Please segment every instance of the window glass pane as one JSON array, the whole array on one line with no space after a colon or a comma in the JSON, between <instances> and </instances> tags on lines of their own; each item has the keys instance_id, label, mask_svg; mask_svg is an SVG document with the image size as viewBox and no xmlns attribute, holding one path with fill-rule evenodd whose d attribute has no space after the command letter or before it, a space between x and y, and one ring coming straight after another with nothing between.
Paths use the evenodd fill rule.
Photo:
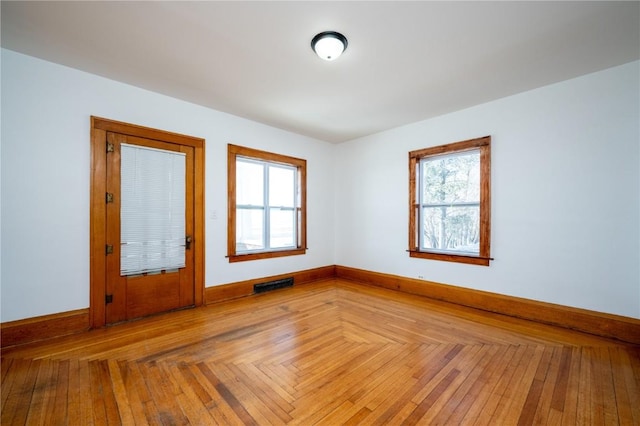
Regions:
<instances>
[{"instance_id":1,"label":"window glass pane","mask_svg":"<svg viewBox=\"0 0 640 426\"><path fill-rule=\"evenodd\" d=\"M294 207L295 186L296 169L292 168L286 168L273 166L269 166L269 206L288 207Z\"/></svg>"},{"instance_id":2,"label":"window glass pane","mask_svg":"<svg viewBox=\"0 0 640 426\"><path fill-rule=\"evenodd\" d=\"M479 202L480 194L480 159L479 150L457 154L432 157L421 160L423 181L423 204L438 204L462 202Z\"/></svg>"},{"instance_id":3,"label":"window glass pane","mask_svg":"<svg viewBox=\"0 0 640 426\"><path fill-rule=\"evenodd\" d=\"M263 209L244 209L238 208L236 211L236 249L238 252L252 250L264 249L264 234Z\"/></svg>"},{"instance_id":4,"label":"window glass pane","mask_svg":"<svg viewBox=\"0 0 640 426\"><path fill-rule=\"evenodd\" d=\"M263 165L257 163L238 160L236 163L236 203L239 205L249 205L264 206L264 186L263 182L264 176L263 170Z\"/></svg>"},{"instance_id":5,"label":"window glass pane","mask_svg":"<svg viewBox=\"0 0 640 426\"><path fill-rule=\"evenodd\" d=\"M120 272L123 276L185 267L185 178L186 162L184 154L175 152L121 144L121 247Z\"/></svg>"},{"instance_id":6,"label":"window glass pane","mask_svg":"<svg viewBox=\"0 0 640 426\"><path fill-rule=\"evenodd\" d=\"M480 229L479 224L479 205L475 206L453 207L427 207L423 208L423 220L424 232L421 244L421 248L479 254Z\"/></svg>"},{"instance_id":7,"label":"window glass pane","mask_svg":"<svg viewBox=\"0 0 640 426\"><path fill-rule=\"evenodd\" d=\"M294 230L295 224L294 217L295 211L293 210L275 208L277 209L270 209L270 247L274 248L295 247L295 234Z\"/></svg>"}]
</instances>

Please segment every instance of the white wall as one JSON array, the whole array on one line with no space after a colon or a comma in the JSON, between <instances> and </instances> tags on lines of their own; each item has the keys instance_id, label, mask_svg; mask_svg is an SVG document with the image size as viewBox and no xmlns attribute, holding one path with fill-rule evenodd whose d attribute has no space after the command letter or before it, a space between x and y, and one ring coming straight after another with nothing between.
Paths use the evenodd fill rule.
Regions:
<instances>
[{"instance_id":1,"label":"white wall","mask_svg":"<svg viewBox=\"0 0 640 426\"><path fill-rule=\"evenodd\" d=\"M97 116L190 135L206 139L206 269L205 286L211 286L254 278L335 264L332 236L334 227L333 205L334 145L287 132L233 116L3 49L1 68L2 119L1 140L1 296L1 322L89 307L89 259L90 115ZM308 238L310 249L307 255L230 264L226 260L226 143L232 143L307 159L308 175Z\"/></svg>"},{"instance_id":2,"label":"white wall","mask_svg":"<svg viewBox=\"0 0 640 426\"><path fill-rule=\"evenodd\" d=\"M340 265L432 281L633 317L640 318L640 153L640 71L638 61L625 65L349 142L337 147L336 168L340 184L336 186L336 259ZM495 259L489 267L477 266L410 258L408 254L408 151L477 137L492 135L492 255Z\"/></svg>"},{"instance_id":3,"label":"white wall","mask_svg":"<svg viewBox=\"0 0 640 426\"><path fill-rule=\"evenodd\" d=\"M1 90L1 243L0 286L2 322L89 307L89 115L93 115L206 138L206 286L334 264L411 277L421 277L433 281L640 318L640 62L625 65L336 146L2 49ZM410 150L492 134L492 254L495 260L489 268L409 258L407 250L407 155ZM303 256L229 264L226 258L226 151L227 142L282 153L308 159L308 254Z\"/></svg>"}]
</instances>

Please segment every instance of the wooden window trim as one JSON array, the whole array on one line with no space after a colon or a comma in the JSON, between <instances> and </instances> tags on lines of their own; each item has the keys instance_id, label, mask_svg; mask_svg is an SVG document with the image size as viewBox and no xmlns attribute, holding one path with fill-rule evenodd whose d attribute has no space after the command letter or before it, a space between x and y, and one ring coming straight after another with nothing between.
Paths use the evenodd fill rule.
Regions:
<instances>
[{"instance_id":1,"label":"wooden window trim","mask_svg":"<svg viewBox=\"0 0 640 426\"><path fill-rule=\"evenodd\" d=\"M228 196L227 257L230 263L305 254L307 249L306 232L306 160L293 157L230 144L228 144L228 173L227 177L228 187ZM236 254L236 161L238 156L287 165L297 167L300 190L300 204L297 208L300 212L300 217L298 245L295 249L272 250L241 254Z\"/></svg>"},{"instance_id":2,"label":"wooden window trim","mask_svg":"<svg viewBox=\"0 0 640 426\"><path fill-rule=\"evenodd\" d=\"M491 175L491 157L490 152L491 136L487 136L449 144L422 149L409 152L409 257L455 262L485 266L489 266L491 260L494 260L490 257L491 205L490 181ZM420 250L418 234L419 228L417 221L419 205L416 199L417 180L416 171L420 160L427 157L466 151L480 149L480 239L478 256L449 253L440 253Z\"/></svg>"},{"instance_id":3,"label":"wooden window trim","mask_svg":"<svg viewBox=\"0 0 640 426\"><path fill-rule=\"evenodd\" d=\"M195 156L194 185L194 233L192 246L194 250L194 306L201 306L204 302L205 233L204 209L205 139L145 127L97 117L91 115L91 175L90 210L90 305L89 312L91 328L103 327L106 323L105 312L105 293L106 258L104 254L106 239L106 205L105 201L106 163L106 133L111 132L193 147Z\"/></svg>"}]
</instances>

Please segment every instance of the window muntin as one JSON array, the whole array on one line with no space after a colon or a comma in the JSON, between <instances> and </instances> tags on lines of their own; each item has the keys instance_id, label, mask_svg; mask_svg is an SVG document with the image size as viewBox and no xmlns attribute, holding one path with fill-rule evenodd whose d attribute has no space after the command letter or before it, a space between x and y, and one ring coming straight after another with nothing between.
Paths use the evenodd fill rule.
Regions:
<instances>
[{"instance_id":1,"label":"window muntin","mask_svg":"<svg viewBox=\"0 0 640 426\"><path fill-rule=\"evenodd\" d=\"M228 256L231 262L299 254L305 253L306 239L305 211L306 199L306 160L255 150L248 148L229 145L228 153L229 169L229 209Z\"/></svg>"},{"instance_id":2,"label":"window muntin","mask_svg":"<svg viewBox=\"0 0 640 426\"><path fill-rule=\"evenodd\" d=\"M489 265L490 229L490 136L466 141L410 152L409 157L411 174L410 179L410 255L414 257Z\"/></svg>"}]
</instances>

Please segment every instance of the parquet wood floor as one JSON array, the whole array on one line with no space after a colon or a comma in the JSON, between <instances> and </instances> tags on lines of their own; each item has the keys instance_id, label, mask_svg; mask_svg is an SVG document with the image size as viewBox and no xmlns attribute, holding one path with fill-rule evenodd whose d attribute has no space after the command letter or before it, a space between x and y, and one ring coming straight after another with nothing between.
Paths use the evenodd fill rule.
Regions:
<instances>
[{"instance_id":1,"label":"parquet wood floor","mask_svg":"<svg viewBox=\"0 0 640 426\"><path fill-rule=\"evenodd\" d=\"M55 340L6 349L2 354L2 425L42 424L47 425L159 424L228 425L398 425L429 424L458 425L565 424L640 425L640 348L609 340L390 291L331 279L196 309L175 312Z\"/></svg>"}]
</instances>

